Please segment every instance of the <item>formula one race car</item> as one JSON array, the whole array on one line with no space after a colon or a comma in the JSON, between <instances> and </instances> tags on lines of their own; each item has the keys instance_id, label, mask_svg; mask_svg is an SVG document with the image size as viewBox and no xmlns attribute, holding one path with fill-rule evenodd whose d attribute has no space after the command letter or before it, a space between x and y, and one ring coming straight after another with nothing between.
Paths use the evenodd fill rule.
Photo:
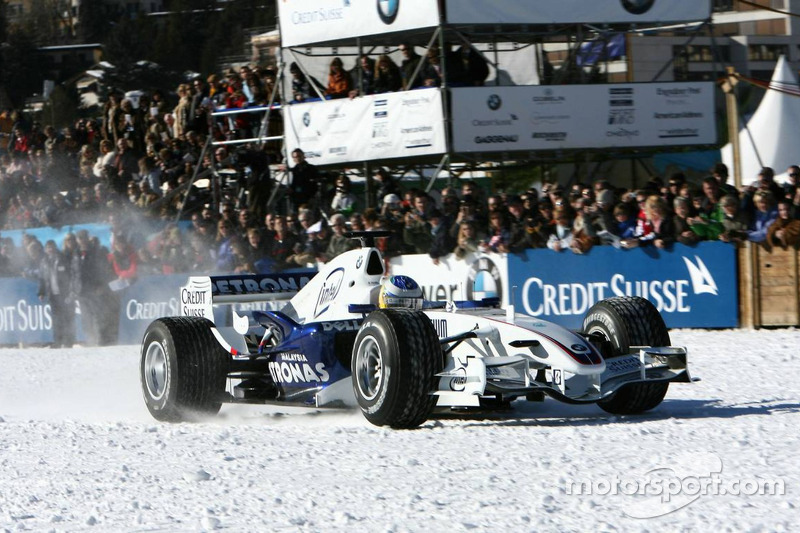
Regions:
<instances>
[{"instance_id":1,"label":"formula one race car","mask_svg":"<svg viewBox=\"0 0 800 533\"><path fill-rule=\"evenodd\" d=\"M146 405L156 420L185 421L216 414L223 403L278 403L319 408L358 405L370 423L408 429L424 423L436 407L466 410L523 399L539 402L546 395L566 403L595 403L612 414L635 414L659 406L672 382L690 382L685 348L671 347L669 334L660 314L652 304L643 298L620 297L599 301L587 312L581 332L573 332L543 320L500 309L498 300L423 302L420 286L407 276L386 276L384 261L371 240L381 233L357 232L364 246L336 257L317 274L247 275L191 278L181 290L181 317L159 318L146 330L141 349L141 382ZM229 305L231 326L215 325L213 305L285 298L294 294L279 311L254 311L242 317Z\"/></svg>"}]
</instances>

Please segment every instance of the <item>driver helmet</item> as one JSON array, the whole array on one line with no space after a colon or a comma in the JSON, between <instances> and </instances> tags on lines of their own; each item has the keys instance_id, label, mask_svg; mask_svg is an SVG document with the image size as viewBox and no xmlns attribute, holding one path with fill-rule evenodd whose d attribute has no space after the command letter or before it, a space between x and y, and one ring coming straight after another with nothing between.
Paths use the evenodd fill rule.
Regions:
<instances>
[{"instance_id":1,"label":"driver helmet","mask_svg":"<svg viewBox=\"0 0 800 533\"><path fill-rule=\"evenodd\" d=\"M423 295L421 287L411 277L403 275L396 275L385 278L382 282L379 297L379 308L399 308L422 309L423 305Z\"/></svg>"}]
</instances>

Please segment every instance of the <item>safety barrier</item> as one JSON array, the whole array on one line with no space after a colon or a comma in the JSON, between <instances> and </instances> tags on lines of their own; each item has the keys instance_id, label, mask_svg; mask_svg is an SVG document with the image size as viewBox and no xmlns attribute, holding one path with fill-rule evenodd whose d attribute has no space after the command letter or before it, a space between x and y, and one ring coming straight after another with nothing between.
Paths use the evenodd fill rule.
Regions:
<instances>
[{"instance_id":1,"label":"safety barrier","mask_svg":"<svg viewBox=\"0 0 800 533\"><path fill-rule=\"evenodd\" d=\"M434 261L428 255L410 255L391 258L391 273L412 275L422 284L426 299L440 300L500 297L504 305L514 305L517 311L574 328L580 327L582 317L593 303L603 298L620 295L641 295L651 300L661 312L669 328L720 328L800 325L800 256L796 250L765 250L761 247L748 245L738 249L725 243L705 242L693 247L676 245L669 250L660 250L653 247L619 251L611 247L595 247L584 256L541 249L528 250L523 254L478 254L459 259L452 255ZM179 287L187 281L186 273L167 276L149 276L141 278L115 295L119 303L118 344L139 344L148 324L155 318L179 314ZM0 279L0 346L45 344L52 340L52 318L49 305L38 300L36 282L21 278ZM239 313L278 307L282 302L239 303L236 307ZM224 322L227 309L221 308L218 320ZM78 313L78 340L83 340Z\"/></svg>"}]
</instances>

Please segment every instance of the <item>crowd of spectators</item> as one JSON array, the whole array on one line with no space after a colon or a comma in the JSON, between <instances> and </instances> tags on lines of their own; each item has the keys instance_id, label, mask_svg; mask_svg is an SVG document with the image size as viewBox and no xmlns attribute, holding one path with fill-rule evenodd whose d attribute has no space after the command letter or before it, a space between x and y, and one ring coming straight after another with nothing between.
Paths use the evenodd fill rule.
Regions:
<instances>
[{"instance_id":1,"label":"crowd of spectators","mask_svg":"<svg viewBox=\"0 0 800 533\"><path fill-rule=\"evenodd\" d=\"M726 165L717 164L710 175L697 185L688 183L682 173L673 173L667 182L655 176L640 189L630 190L616 188L606 180L598 180L591 184L576 183L567 189L557 184L545 183L540 190L530 188L522 194L496 194L483 200L473 181L463 184L460 192L450 188L444 189L438 202L422 191L405 191L404 202L398 204L396 195L388 194L384 204L388 211L401 213L403 218L396 228L403 234L402 241L388 246L387 253L429 253L435 260L453 251L458 258L472 251L517 253L529 248L548 248L554 251L584 254L597 244L629 249L642 246L669 247L676 242L691 245L703 240L718 240L731 243L750 241L769 247L797 247L800 243L800 191L797 186L800 168L793 166L788 170L788 182L781 186L775 182L773 169L764 167L755 182L738 191L729 184ZM390 214L386 219L390 226L397 218Z\"/></svg>"},{"instance_id":2,"label":"crowd of spectators","mask_svg":"<svg viewBox=\"0 0 800 533\"><path fill-rule=\"evenodd\" d=\"M431 46L422 57L411 43L402 43L397 47L402 57L399 64L388 54L379 54L376 59L366 54L359 56L356 65L349 71L345 70L341 57L334 57L329 65L325 84L308 74L296 62L289 65L292 78L292 97L289 103L298 103L322 99L353 98L359 96L446 85L451 87L482 86L489 75L489 67L482 55L469 45L464 44L457 48L446 44L444 55L437 45ZM447 68L441 67L444 56Z\"/></svg>"},{"instance_id":3,"label":"crowd of spectators","mask_svg":"<svg viewBox=\"0 0 800 533\"><path fill-rule=\"evenodd\" d=\"M427 254L436 262L452 252L458 260L473 252L519 253L531 247L583 254L599 244L631 249L640 246L669 247L675 242L691 245L701 240L754 241L769 247L797 247L800 240L800 167L790 167L786 185L777 185L772 168L763 168L756 181L738 191L728 183L727 167L719 163L701 183L689 183L680 172L665 180L655 176L638 190L619 189L606 179L564 186L552 182L514 194L488 194L472 180L429 193L403 185L383 167L372 175L376 207L366 208L361 196L354 194L348 174L327 175L305 160L302 150L295 150L286 164L291 176L280 208L266 209L272 186L270 164L282 164L270 150L243 143L234 149L220 146L202 155L206 139L246 139L255 134L247 113L212 117L212 109L257 106L273 100L276 80L273 70L244 67L177 87L178 104L170 105L158 90L141 96L136 103L113 92L99 117L79 120L64 130L29 122L18 112L5 111L0 118L12 133L0 143L0 225L4 230L71 226L78 223L107 223L114 233L108 249L85 231L67 235L62 247L26 234L21 244L0 236L0 276L26 276L40 281L40 295L68 314L72 301L80 301L82 313L97 319L88 326L91 342L102 343L104 305L114 299L109 294L143 274L232 272L247 273L302 268L326 261L358 244L344 235L347 230L390 230L392 236L377 240L386 257L412 253ZM398 47L405 59L398 66L386 54L374 59L362 55L353 71L344 71L341 59L333 59L327 86L315 88L298 66L292 67L294 102L320 96L335 98L442 84L436 49L420 57L409 44ZM447 70L449 84L482 84L489 71L471 48L456 49ZM207 189L189 188L186 184L194 174L213 177ZM59 334L57 344L70 345L70 332ZM159 222L157 230L147 231L147 220Z\"/></svg>"}]
</instances>

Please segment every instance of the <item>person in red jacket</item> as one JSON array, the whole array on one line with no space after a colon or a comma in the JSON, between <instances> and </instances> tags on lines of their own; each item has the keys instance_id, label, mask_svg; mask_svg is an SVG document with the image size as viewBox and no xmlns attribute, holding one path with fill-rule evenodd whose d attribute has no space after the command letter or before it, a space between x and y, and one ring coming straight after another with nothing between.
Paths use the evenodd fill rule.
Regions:
<instances>
[{"instance_id":1,"label":"person in red jacket","mask_svg":"<svg viewBox=\"0 0 800 533\"><path fill-rule=\"evenodd\" d=\"M136 251L128 242L127 238L122 234L115 234L113 238L112 250L108 255L108 259L117 278L121 285L129 285L137 276L137 271L138 263Z\"/></svg>"}]
</instances>

